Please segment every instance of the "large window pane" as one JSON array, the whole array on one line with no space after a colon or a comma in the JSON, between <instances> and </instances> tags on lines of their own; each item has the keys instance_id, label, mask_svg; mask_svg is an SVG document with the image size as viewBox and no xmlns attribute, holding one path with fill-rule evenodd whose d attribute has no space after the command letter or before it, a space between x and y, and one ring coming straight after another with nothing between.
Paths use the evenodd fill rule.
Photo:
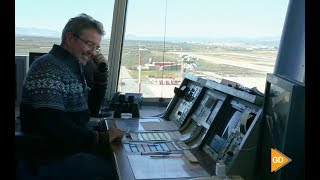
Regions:
<instances>
[{"instance_id":1,"label":"large window pane","mask_svg":"<svg viewBox=\"0 0 320 180\"><path fill-rule=\"evenodd\" d=\"M126 92L143 93L143 97L173 97L173 90L181 81L181 73L186 72L205 77L211 77L215 80L227 79L241 84L249 88L256 87L262 92L264 91L266 73L272 73L277 55L283 26L289 0L254 1L256 0L230 1L208 0L159 0L155 1L141 0L129 0L127 14L125 38L123 47L120 74L118 86L119 91Z\"/></svg>"},{"instance_id":2,"label":"large window pane","mask_svg":"<svg viewBox=\"0 0 320 180\"><path fill-rule=\"evenodd\" d=\"M48 52L54 43L60 44L61 40L61 34L64 26L71 17L74 17L81 13L85 13L89 15L103 23L106 34L103 39L101 45L101 49L103 54L108 58L109 43L111 31L112 19L113 14L114 0L110 0L102 1L98 0L82 1L66 1L60 0L50 1L28 0L29 1L21 0L15 0L15 27L16 31L15 42L15 55L27 55L31 52Z\"/></svg>"}]
</instances>

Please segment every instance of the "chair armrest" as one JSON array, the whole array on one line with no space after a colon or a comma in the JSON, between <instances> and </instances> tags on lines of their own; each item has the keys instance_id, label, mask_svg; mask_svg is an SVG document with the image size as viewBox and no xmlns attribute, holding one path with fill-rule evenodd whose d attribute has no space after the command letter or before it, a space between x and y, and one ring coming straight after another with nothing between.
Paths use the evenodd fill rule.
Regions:
<instances>
[{"instance_id":1,"label":"chair armrest","mask_svg":"<svg viewBox=\"0 0 320 180\"><path fill-rule=\"evenodd\" d=\"M30 144L28 145L42 143L48 142L49 139L49 142L51 138L42 136L29 133L27 133L19 131L15 131L15 143L19 145Z\"/></svg>"}]
</instances>

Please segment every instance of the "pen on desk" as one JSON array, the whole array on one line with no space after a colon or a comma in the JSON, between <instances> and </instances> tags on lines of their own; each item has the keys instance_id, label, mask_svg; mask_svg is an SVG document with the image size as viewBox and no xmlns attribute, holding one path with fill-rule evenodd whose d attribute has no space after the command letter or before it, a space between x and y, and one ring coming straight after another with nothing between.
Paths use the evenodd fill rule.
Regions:
<instances>
[{"instance_id":1,"label":"pen on desk","mask_svg":"<svg viewBox=\"0 0 320 180\"><path fill-rule=\"evenodd\" d=\"M181 154L170 154L168 155L151 155L150 158L166 158L177 157L181 157Z\"/></svg>"},{"instance_id":2,"label":"pen on desk","mask_svg":"<svg viewBox=\"0 0 320 180\"><path fill-rule=\"evenodd\" d=\"M168 141L164 140L125 140L128 142L134 144L134 143L143 144L151 144L149 143L154 144L168 142L173 142L173 139L172 141L166 140Z\"/></svg>"},{"instance_id":3,"label":"pen on desk","mask_svg":"<svg viewBox=\"0 0 320 180\"><path fill-rule=\"evenodd\" d=\"M179 154L183 154L183 151L154 151L152 152L141 152L141 155L164 155Z\"/></svg>"},{"instance_id":4,"label":"pen on desk","mask_svg":"<svg viewBox=\"0 0 320 180\"><path fill-rule=\"evenodd\" d=\"M165 132L163 133L168 132L175 132L179 130L137 130L125 129L121 129L126 133L145 133L160 132Z\"/></svg>"},{"instance_id":5,"label":"pen on desk","mask_svg":"<svg viewBox=\"0 0 320 180\"><path fill-rule=\"evenodd\" d=\"M155 152L141 152L141 155L167 155L172 154L170 152L162 151L157 151Z\"/></svg>"}]
</instances>

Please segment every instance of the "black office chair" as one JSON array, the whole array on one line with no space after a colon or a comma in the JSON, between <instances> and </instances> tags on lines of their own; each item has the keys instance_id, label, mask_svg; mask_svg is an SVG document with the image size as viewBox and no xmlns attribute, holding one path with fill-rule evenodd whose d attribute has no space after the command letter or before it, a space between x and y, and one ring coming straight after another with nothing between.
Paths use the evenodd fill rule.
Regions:
<instances>
[{"instance_id":1,"label":"black office chair","mask_svg":"<svg viewBox=\"0 0 320 180\"><path fill-rule=\"evenodd\" d=\"M56 139L20 132L15 132L16 159L16 180L34 180L53 179L57 177L59 179L77 179L81 180L94 179L115 179L113 173L114 173L111 165L111 161L95 155L87 153L80 153L72 154L61 157L58 151L59 141ZM47 168L51 169L47 173ZM60 173L63 168L64 172ZM55 153L51 153L53 150Z\"/></svg>"},{"instance_id":2,"label":"black office chair","mask_svg":"<svg viewBox=\"0 0 320 180\"><path fill-rule=\"evenodd\" d=\"M16 179L19 180L39 180L39 179L36 175L36 169L33 165L32 163L33 161L31 153L32 155L32 150L36 144L45 142L44 138L42 137L24 133L16 130L15 135L15 147L16 175Z\"/></svg>"}]
</instances>

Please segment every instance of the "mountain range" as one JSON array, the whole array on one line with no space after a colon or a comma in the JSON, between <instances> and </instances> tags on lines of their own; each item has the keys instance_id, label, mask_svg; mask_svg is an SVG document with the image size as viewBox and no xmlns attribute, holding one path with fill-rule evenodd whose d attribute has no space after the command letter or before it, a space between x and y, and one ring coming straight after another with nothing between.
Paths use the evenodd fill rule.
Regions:
<instances>
[{"instance_id":1,"label":"mountain range","mask_svg":"<svg viewBox=\"0 0 320 180\"><path fill-rule=\"evenodd\" d=\"M61 36L61 32L47 29L37 28L31 27L33 28L20 27L16 27L15 30L15 35L18 36L32 36L49 37L55 37L59 38Z\"/></svg>"},{"instance_id":2,"label":"mountain range","mask_svg":"<svg viewBox=\"0 0 320 180\"><path fill-rule=\"evenodd\" d=\"M166 37L166 41L177 42L208 42L212 41L219 42L234 42L238 43L255 44L261 44L275 46L279 45L280 37L271 37L249 38L238 37L222 38L216 38L200 36L184 37L168 37L170 36ZM60 38L61 34L61 32L53 30L45 29L41 28L37 28L31 27L33 28L21 27L16 27L15 30L15 35L18 36L34 36L45 37ZM163 41L164 39L163 37L157 36L148 36L150 37L143 36L139 36L131 34L127 34L129 35L126 35L125 40L142 40L159 41ZM104 38L108 38L110 37L106 37Z\"/></svg>"}]
</instances>

